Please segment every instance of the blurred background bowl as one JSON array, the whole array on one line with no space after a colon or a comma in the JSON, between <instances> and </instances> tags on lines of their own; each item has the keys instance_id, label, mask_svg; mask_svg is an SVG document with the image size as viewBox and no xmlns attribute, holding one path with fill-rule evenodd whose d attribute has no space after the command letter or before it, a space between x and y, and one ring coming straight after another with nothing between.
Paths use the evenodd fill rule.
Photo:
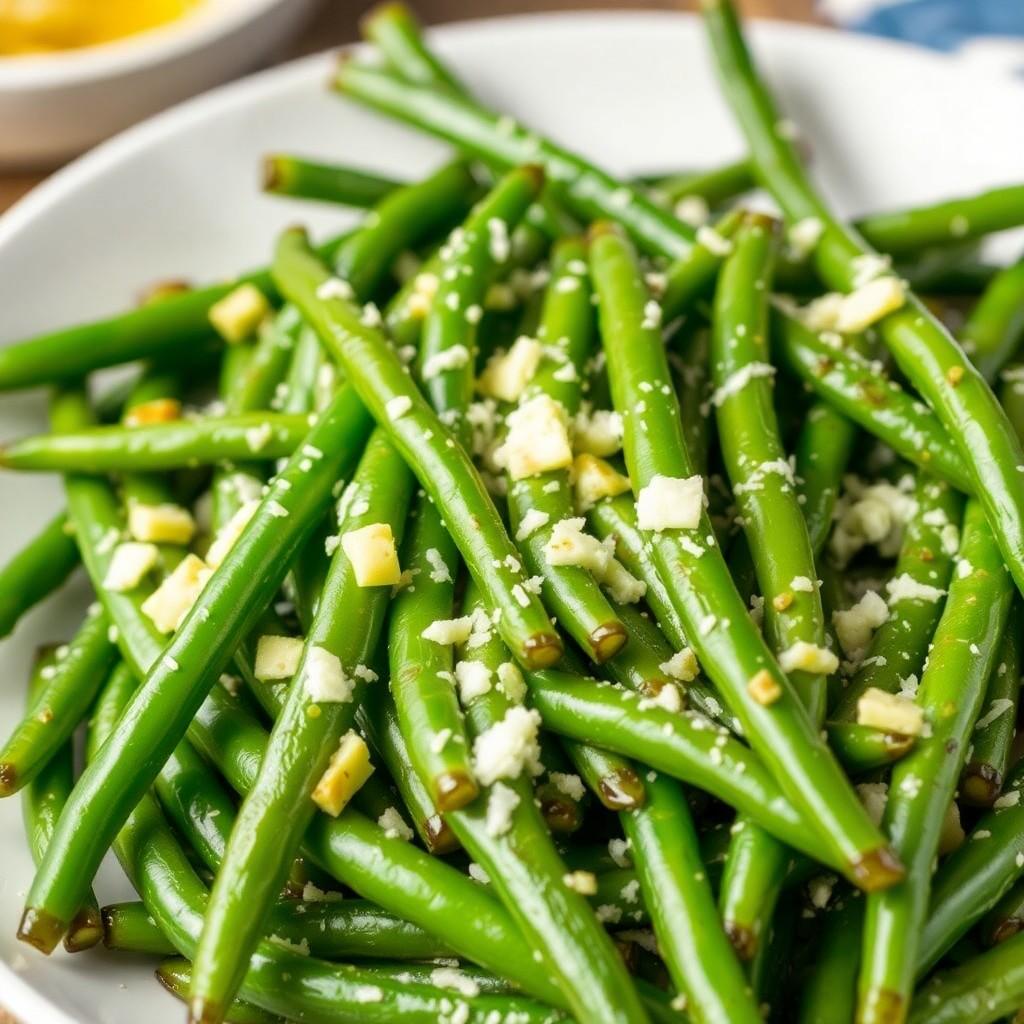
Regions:
<instances>
[{"instance_id":1,"label":"blurred background bowl","mask_svg":"<svg viewBox=\"0 0 1024 1024\"><path fill-rule=\"evenodd\" d=\"M8 167L44 166L61 162L146 116L254 68L293 37L320 0L203 0L194 12L166 25L102 45L37 55L0 57L0 165Z\"/></svg>"}]
</instances>

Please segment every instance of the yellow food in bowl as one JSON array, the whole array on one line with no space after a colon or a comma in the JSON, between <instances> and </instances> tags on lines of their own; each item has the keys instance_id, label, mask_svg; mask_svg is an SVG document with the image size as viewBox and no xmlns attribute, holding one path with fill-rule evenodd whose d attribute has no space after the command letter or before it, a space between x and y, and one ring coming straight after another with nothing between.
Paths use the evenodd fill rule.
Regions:
<instances>
[{"instance_id":1,"label":"yellow food in bowl","mask_svg":"<svg viewBox=\"0 0 1024 1024\"><path fill-rule=\"evenodd\" d=\"M86 47L111 41L159 26L179 18L197 5L201 0L0 0L0 56L31 54Z\"/></svg>"}]
</instances>

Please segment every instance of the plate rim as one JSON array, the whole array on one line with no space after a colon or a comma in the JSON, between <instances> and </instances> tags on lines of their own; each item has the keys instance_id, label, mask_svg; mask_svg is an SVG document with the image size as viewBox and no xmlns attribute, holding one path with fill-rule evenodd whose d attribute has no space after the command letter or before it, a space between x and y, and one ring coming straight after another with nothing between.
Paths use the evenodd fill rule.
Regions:
<instances>
[{"instance_id":1,"label":"plate rim","mask_svg":"<svg viewBox=\"0 0 1024 1024\"><path fill-rule=\"evenodd\" d=\"M326 63L333 55L366 49L365 43L353 42L300 57L246 75L178 103L123 130L67 163L19 199L0 216L0 258L21 232L31 227L33 219L92 179L102 174L165 134L187 129L189 125L236 106L259 102L260 96L311 76L311 69ZM996 85L1018 91L1024 100L1024 84L1007 75L986 73L974 63L890 38L861 35L826 26L768 18L747 18L756 51L770 37L794 37L825 42L829 46L890 52L910 62L951 71L992 88ZM667 23L697 25L700 16L691 12L664 10L588 10L532 12L466 19L432 25L426 30L432 38L496 31L511 24L520 28L533 24L539 32L552 22L622 23ZM10 983L3 997L11 1013L27 1017L35 1024L78 1024L5 961L0 959L0 981ZM257 9L262 13L282 0L258 0Z\"/></svg>"}]
</instances>

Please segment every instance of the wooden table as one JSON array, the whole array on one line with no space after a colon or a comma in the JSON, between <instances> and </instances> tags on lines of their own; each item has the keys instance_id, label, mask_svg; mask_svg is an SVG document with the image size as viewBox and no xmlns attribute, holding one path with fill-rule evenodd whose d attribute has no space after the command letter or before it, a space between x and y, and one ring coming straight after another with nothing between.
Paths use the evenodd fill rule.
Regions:
<instances>
[{"instance_id":1,"label":"wooden table","mask_svg":"<svg viewBox=\"0 0 1024 1024\"><path fill-rule=\"evenodd\" d=\"M433 24L486 15L498 15L535 12L556 9L633 8L689 10L695 8L695 0L668 0L649 2L634 0L518 0L489 0L485 3L474 3L469 0L410 0L425 22ZM357 19L363 5L340 0L327 0L321 12L300 38L284 55L284 59L336 46L355 40L358 36ZM808 21L817 20L813 11L813 0L740 0L744 11L749 16L770 17ZM0 212L6 209L36 184L43 180L54 168L14 173L0 173Z\"/></svg>"},{"instance_id":2,"label":"wooden table","mask_svg":"<svg viewBox=\"0 0 1024 1024\"><path fill-rule=\"evenodd\" d=\"M472 3L467 0L412 0L415 9L426 23L433 24L487 15L501 15L536 12L556 9L637 8L675 10L693 10L696 2L636 2L632 0L594 0L579 2L552 3L547 0L490 0L485 4ZM321 12L282 59L289 58L347 43L356 39L358 14L346 0L329 0ZM818 20L813 12L813 0L742 0L743 11L749 16L808 21ZM0 171L0 212L6 209L54 169L4 174ZM0 1007L0 1024L20 1024L11 1017Z\"/></svg>"}]
</instances>

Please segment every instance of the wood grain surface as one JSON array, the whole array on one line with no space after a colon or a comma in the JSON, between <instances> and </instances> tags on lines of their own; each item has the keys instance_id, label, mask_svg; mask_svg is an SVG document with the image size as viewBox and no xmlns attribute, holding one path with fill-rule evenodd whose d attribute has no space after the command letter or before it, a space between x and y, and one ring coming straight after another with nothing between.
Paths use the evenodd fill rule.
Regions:
<instances>
[{"instance_id":1,"label":"wood grain surface","mask_svg":"<svg viewBox=\"0 0 1024 1024\"><path fill-rule=\"evenodd\" d=\"M694 2L635 2L631 0L586 0L582 2L549 2L545 0L488 0L484 4L467 0L411 0L420 17L429 24L490 16L558 10L591 9L625 9L693 10ZM342 0L327 0L320 12L281 59L286 59L343 44L357 39L359 14L365 7ZM741 5L747 16L806 21L816 21L813 0L742 0ZM0 212L6 209L31 188L45 178L55 168L46 168L34 171L0 172ZM0 1008L0 1024L20 1024L16 1020Z\"/></svg>"}]
</instances>

